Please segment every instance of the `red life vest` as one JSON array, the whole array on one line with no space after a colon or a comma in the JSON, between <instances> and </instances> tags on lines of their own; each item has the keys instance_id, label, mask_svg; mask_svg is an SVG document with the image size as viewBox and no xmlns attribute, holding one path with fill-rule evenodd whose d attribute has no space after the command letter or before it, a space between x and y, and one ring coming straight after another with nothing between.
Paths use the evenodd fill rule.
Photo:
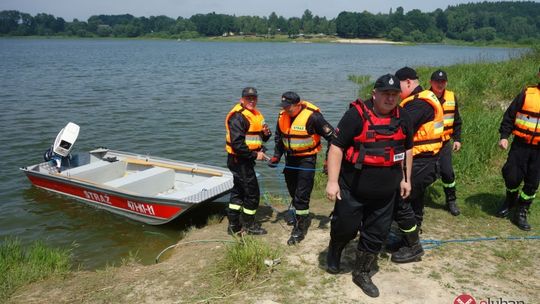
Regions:
<instances>
[{"instance_id":1,"label":"red life vest","mask_svg":"<svg viewBox=\"0 0 540 304\"><path fill-rule=\"evenodd\" d=\"M354 164L356 169L361 169L363 164L371 166L388 167L401 164L405 158L405 142L406 136L400 124L400 113L399 106L395 109L390 117L378 117L359 99L352 103L350 107L355 107L363 121L363 127L361 133L354 137L354 145L348 148L345 155L346 161Z\"/></svg>"}]
</instances>

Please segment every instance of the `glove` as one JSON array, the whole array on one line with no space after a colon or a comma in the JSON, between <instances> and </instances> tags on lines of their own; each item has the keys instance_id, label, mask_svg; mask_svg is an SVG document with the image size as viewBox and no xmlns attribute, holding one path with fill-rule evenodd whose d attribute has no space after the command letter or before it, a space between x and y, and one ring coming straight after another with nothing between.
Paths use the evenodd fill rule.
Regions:
<instances>
[{"instance_id":1,"label":"glove","mask_svg":"<svg viewBox=\"0 0 540 304\"><path fill-rule=\"evenodd\" d=\"M278 157L274 156L268 161L268 166L272 168L276 168L278 164L280 161L280 159Z\"/></svg>"},{"instance_id":2,"label":"glove","mask_svg":"<svg viewBox=\"0 0 540 304\"><path fill-rule=\"evenodd\" d=\"M324 160L323 167L323 171L322 169L323 174L328 175L328 167L327 160Z\"/></svg>"}]
</instances>

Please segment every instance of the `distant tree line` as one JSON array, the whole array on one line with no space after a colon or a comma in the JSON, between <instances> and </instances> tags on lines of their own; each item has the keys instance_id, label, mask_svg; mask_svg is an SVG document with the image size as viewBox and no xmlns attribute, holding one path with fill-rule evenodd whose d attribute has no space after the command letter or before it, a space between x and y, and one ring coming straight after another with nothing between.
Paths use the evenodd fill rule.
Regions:
<instances>
[{"instance_id":1,"label":"distant tree line","mask_svg":"<svg viewBox=\"0 0 540 304\"><path fill-rule=\"evenodd\" d=\"M271 37L277 34L285 34L292 38L300 36L335 35L345 38L386 38L394 41L439 42L446 38L468 41L487 41L500 40L527 43L540 39L540 3L529 2L487 2L462 4L425 13L416 8L406 13L401 6L387 14L374 14L367 12L341 12L336 18L329 20L324 17L315 16L307 9L301 18L295 17L287 18L271 13L268 17L248 16L235 16L214 13L193 15L189 18L179 17L175 19L166 16L136 17L129 14L119 15L96 15L83 22L76 19L67 23L63 18L43 13L34 16L14 10L0 11L0 36L26 36L33 35L46 36L57 35L87 37L155 37L188 39L205 36L240 35L255 35Z\"/></svg>"}]
</instances>

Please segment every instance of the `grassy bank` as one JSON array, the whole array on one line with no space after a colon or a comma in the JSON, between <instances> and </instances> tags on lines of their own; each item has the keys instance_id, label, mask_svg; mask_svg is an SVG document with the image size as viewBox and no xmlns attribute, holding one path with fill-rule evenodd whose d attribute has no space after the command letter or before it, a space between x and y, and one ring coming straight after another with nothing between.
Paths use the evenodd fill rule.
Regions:
<instances>
[{"instance_id":1,"label":"grassy bank","mask_svg":"<svg viewBox=\"0 0 540 304\"><path fill-rule=\"evenodd\" d=\"M504 112L515 96L527 85L534 85L539 81L536 75L538 71L540 59L540 48L536 47L521 57L502 62L493 63L480 61L475 63L458 64L442 67L448 74L448 89L454 91L457 97L463 122L462 131L462 148L460 152L454 154L453 160L457 183L458 195L461 200L460 205L467 217L491 219L504 194L504 184L500 171L506 159L507 151L503 151L497 147L499 137L498 128ZM419 75L421 83L425 88L429 88L429 79L432 72L439 67L421 66L415 68ZM350 79L363 86L360 95L365 98L369 93L372 84L367 84L366 77L351 75ZM540 222L540 215L539 208L533 204L530 220L537 233ZM440 203L441 199L440 184L436 183L430 192L433 203Z\"/></svg>"},{"instance_id":2,"label":"grassy bank","mask_svg":"<svg viewBox=\"0 0 540 304\"><path fill-rule=\"evenodd\" d=\"M8 238L3 241L0 245L0 302L4 302L17 288L27 284L53 276L66 274L71 267L70 254L69 250L57 249L53 249L46 246L42 242L37 242L27 248L22 247L19 240Z\"/></svg>"}]
</instances>

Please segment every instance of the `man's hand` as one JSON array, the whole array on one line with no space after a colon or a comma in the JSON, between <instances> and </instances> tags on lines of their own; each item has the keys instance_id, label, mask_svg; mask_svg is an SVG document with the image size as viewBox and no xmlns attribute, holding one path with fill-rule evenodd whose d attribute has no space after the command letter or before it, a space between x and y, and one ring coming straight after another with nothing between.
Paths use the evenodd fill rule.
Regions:
<instances>
[{"instance_id":1,"label":"man's hand","mask_svg":"<svg viewBox=\"0 0 540 304\"><path fill-rule=\"evenodd\" d=\"M456 142L456 140L453 144L453 151L455 152L459 151L461 147L461 143L460 142Z\"/></svg>"},{"instance_id":2,"label":"man's hand","mask_svg":"<svg viewBox=\"0 0 540 304\"><path fill-rule=\"evenodd\" d=\"M500 143L498 144L501 149L506 150L508 147L508 139L502 139L498 142Z\"/></svg>"},{"instance_id":3,"label":"man's hand","mask_svg":"<svg viewBox=\"0 0 540 304\"><path fill-rule=\"evenodd\" d=\"M265 125L264 123L263 127L263 131L262 129L264 135L267 136L271 135L271 131L266 123Z\"/></svg>"},{"instance_id":4,"label":"man's hand","mask_svg":"<svg viewBox=\"0 0 540 304\"><path fill-rule=\"evenodd\" d=\"M403 199L407 198L410 194L411 190L411 186L410 182L408 182L404 180L403 179L400 183L400 194Z\"/></svg>"},{"instance_id":5,"label":"man's hand","mask_svg":"<svg viewBox=\"0 0 540 304\"><path fill-rule=\"evenodd\" d=\"M331 201L341 200L339 184L336 182L328 182L327 185L326 190L326 194L327 198Z\"/></svg>"},{"instance_id":6,"label":"man's hand","mask_svg":"<svg viewBox=\"0 0 540 304\"><path fill-rule=\"evenodd\" d=\"M264 152L260 151L258 151L257 154L256 160L268 160L269 158Z\"/></svg>"},{"instance_id":7,"label":"man's hand","mask_svg":"<svg viewBox=\"0 0 540 304\"><path fill-rule=\"evenodd\" d=\"M268 166L272 168L276 168L279 162L280 162L280 158L279 158L275 156L273 156L268 162Z\"/></svg>"}]
</instances>

